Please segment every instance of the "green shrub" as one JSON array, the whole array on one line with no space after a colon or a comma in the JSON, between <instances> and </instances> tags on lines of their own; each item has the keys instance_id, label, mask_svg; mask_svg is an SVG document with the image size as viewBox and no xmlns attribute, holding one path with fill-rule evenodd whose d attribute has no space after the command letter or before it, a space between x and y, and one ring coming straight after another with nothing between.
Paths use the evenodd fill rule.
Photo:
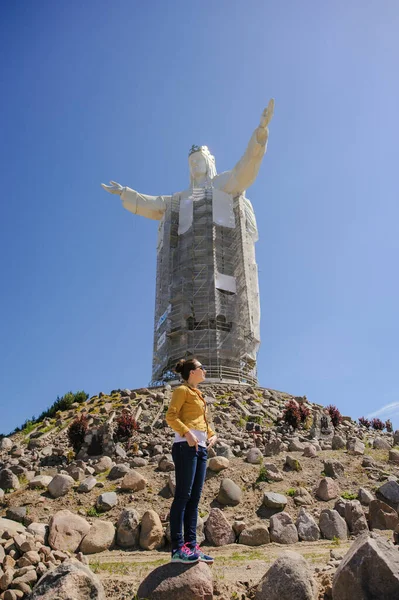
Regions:
<instances>
[{"instance_id":1,"label":"green shrub","mask_svg":"<svg viewBox=\"0 0 399 600\"><path fill-rule=\"evenodd\" d=\"M357 493L353 493L346 491L345 491L341 493L341 497L346 500L354 500L358 498L358 494Z\"/></svg>"},{"instance_id":2,"label":"green shrub","mask_svg":"<svg viewBox=\"0 0 399 600\"><path fill-rule=\"evenodd\" d=\"M264 465L261 465L260 467L258 476L256 480L256 483L264 482L268 482L270 481L267 475L267 470Z\"/></svg>"}]
</instances>

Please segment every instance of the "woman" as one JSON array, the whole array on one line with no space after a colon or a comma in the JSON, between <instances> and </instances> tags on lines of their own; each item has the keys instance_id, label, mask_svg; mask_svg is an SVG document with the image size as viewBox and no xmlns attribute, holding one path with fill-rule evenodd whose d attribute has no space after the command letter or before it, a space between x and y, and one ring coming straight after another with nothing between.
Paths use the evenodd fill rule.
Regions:
<instances>
[{"instance_id":1,"label":"woman","mask_svg":"<svg viewBox=\"0 0 399 600\"><path fill-rule=\"evenodd\" d=\"M206 404L202 394L197 387L205 378L206 370L197 359L180 360L174 370L181 375L184 383L175 389L166 416L167 423L175 432L175 438L172 450L172 455L175 466L176 485L175 494L170 513L170 522L172 553L172 562L187 563L195 563L199 561L213 563L213 558L203 553L196 541L196 534L198 507L207 468L207 450L215 444L217 437L215 433L208 424L206 412Z\"/></svg>"}]
</instances>

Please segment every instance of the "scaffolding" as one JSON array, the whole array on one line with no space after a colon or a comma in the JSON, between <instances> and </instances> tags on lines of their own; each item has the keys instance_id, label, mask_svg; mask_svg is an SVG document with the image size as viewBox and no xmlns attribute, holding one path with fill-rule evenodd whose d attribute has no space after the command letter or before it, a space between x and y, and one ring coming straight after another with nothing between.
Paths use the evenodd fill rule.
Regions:
<instances>
[{"instance_id":1,"label":"scaffolding","mask_svg":"<svg viewBox=\"0 0 399 600\"><path fill-rule=\"evenodd\" d=\"M151 385L160 385L176 378L173 369L179 359L194 356L207 368L207 378L220 381L244 382L253 385L257 383L256 358L260 343L259 326L259 293L257 267L255 259L254 241L246 221L245 200L244 196L235 197L232 204L233 219L215 219L215 203L213 187L193 189L189 198L183 198L181 194L175 194L168 205L158 231L153 367ZM190 218L185 227L179 227L184 217L181 206L185 200Z\"/></svg>"}]
</instances>

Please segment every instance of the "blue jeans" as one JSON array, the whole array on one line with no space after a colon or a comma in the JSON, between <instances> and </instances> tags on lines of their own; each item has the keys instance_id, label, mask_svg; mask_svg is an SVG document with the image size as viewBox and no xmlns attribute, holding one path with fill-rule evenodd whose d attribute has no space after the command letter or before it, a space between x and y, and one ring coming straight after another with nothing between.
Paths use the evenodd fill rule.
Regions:
<instances>
[{"instance_id":1,"label":"blue jeans","mask_svg":"<svg viewBox=\"0 0 399 600\"><path fill-rule=\"evenodd\" d=\"M206 474L207 462L207 449L202 446L198 446L198 451L196 451L195 446L190 447L187 442L175 442L172 448L172 455L175 466L176 486L174 499L170 511L170 526L172 553L183 546L186 543L189 547L194 548L196 544L196 530L197 524L198 506ZM184 523L184 538L182 531Z\"/></svg>"}]
</instances>

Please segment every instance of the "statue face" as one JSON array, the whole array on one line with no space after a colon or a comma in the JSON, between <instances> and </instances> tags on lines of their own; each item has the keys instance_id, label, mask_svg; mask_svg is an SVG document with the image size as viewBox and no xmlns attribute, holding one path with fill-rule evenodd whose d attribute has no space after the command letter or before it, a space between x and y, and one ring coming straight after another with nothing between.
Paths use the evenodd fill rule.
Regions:
<instances>
[{"instance_id":1,"label":"statue face","mask_svg":"<svg viewBox=\"0 0 399 600\"><path fill-rule=\"evenodd\" d=\"M189 164L191 176L196 179L207 174L207 164L205 158L201 152L195 152L189 156Z\"/></svg>"}]
</instances>

